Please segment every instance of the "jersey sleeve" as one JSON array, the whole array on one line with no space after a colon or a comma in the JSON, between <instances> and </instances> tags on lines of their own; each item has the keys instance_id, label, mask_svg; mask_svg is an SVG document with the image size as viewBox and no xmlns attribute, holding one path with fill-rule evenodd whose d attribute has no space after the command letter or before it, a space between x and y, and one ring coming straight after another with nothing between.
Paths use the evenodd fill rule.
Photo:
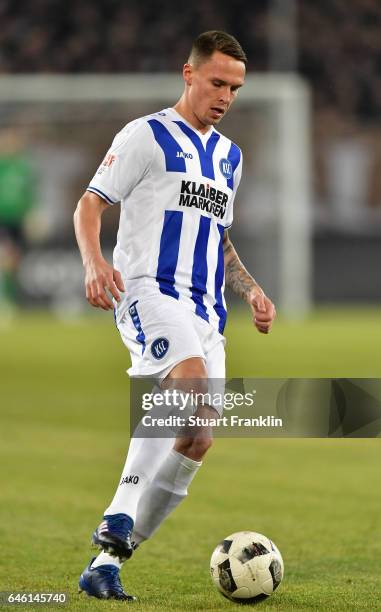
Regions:
<instances>
[{"instance_id":1,"label":"jersey sleeve","mask_svg":"<svg viewBox=\"0 0 381 612\"><path fill-rule=\"evenodd\" d=\"M117 134L103 161L97 170L87 189L102 197L106 202L112 205L126 198L140 181L149 169L153 158L155 147L155 142L152 136L152 131L146 121L137 121L129 124Z\"/></svg>"},{"instance_id":2,"label":"jersey sleeve","mask_svg":"<svg viewBox=\"0 0 381 612\"><path fill-rule=\"evenodd\" d=\"M242 154L241 150L237 147L239 154L239 160L233 172L233 184L232 195L229 202L228 210L226 220L226 224L225 229L229 229L232 226L234 214L233 213L234 206L234 202L238 188L240 183L242 172L242 167L243 161Z\"/></svg>"}]
</instances>

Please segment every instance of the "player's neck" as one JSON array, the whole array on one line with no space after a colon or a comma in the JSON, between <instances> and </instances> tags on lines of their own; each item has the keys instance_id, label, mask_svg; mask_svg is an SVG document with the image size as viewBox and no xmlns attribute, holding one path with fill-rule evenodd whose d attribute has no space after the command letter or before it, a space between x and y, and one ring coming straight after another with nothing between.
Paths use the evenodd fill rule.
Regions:
<instances>
[{"instance_id":1,"label":"player's neck","mask_svg":"<svg viewBox=\"0 0 381 612\"><path fill-rule=\"evenodd\" d=\"M204 135L212 129L212 125L205 125L199 121L197 117L189 107L184 99L180 97L180 99L173 107L175 111L185 119L193 128L199 132Z\"/></svg>"}]
</instances>

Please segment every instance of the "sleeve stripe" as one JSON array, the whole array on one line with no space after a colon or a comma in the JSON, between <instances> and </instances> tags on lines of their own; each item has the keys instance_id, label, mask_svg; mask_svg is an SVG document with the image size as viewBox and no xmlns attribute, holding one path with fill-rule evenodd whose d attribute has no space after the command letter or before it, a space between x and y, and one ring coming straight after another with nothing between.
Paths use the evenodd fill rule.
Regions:
<instances>
[{"instance_id":1,"label":"sleeve stripe","mask_svg":"<svg viewBox=\"0 0 381 612\"><path fill-rule=\"evenodd\" d=\"M113 200L103 192L97 188L91 185L87 188L87 191L91 191L99 195L104 199L110 204L115 204L118 202Z\"/></svg>"}]
</instances>

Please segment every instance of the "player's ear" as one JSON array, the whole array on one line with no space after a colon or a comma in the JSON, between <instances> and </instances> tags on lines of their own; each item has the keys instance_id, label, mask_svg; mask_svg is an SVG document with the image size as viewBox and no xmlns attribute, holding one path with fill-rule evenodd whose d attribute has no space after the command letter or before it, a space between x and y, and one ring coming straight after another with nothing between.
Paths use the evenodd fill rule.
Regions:
<instances>
[{"instance_id":1,"label":"player's ear","mask_svg":"<svg viewBox=\"0 0 381 612\"><path fill-rule=\"evenodd\" d=\"M193 68L191 64L190 63L186 63L183 67L183 77L186 85L190 86L192 83L192 78Z\"/></svg>"}]
</instances>

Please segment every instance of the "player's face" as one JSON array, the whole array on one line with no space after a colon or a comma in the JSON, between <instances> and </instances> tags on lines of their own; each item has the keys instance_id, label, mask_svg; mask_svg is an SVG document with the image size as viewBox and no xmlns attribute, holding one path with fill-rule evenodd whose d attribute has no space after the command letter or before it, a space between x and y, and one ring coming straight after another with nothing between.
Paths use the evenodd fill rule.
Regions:
<instances>
[{"instance_id":1,"label":"player's face","mask_svg":"<svg viewBox=\"0 0 381 612\"><path fill-rule=\"evenodd\" d=\"M199 122L200 128L218 124L236 98L239 88L244 84L245 72L245 63L220 52L216 50L210 59L196 67L186 64L184 68L184 75L188 88L188 103L195 120Z\"/></svg>"}]
</instances>

